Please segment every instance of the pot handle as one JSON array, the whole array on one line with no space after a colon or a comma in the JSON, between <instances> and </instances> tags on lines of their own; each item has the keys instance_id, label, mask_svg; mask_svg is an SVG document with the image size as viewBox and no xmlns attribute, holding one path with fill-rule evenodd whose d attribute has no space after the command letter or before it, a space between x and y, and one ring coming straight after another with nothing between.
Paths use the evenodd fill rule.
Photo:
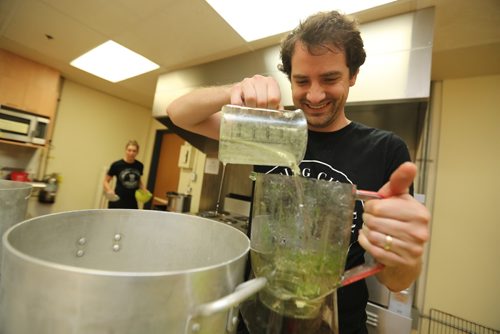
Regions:
<instances>
[{"instance_id":1,"label":"pot handle","mask_svg":"<svg viewBox=\"0 0 500 334\"><path fill-rule=\"evenodd\" d=\"M30 196L31 197L33 193L33 188L34 187L30 188L30 192L29 193L25 198L26 201L29 200Z\"/></svg>"},{"instance_id":2,"label":"pot handle","mask_svg":"<svg viewBox=\"0 0 500 334\"><path fill-rule=\"evenodd\" d=\"M233 312L229 312L229 321L227 325L228 327L236 325L237 319L237 315L232 309L236 307L244 301L262 289L267 283L267 279L263 277L259 277L243 282L236 287L234 292L215 301L199 305L195 307L189 318L187 330L186 333L195 333L200 331L200 324L195 319L199 317L207 317L219 312L231 310Z\"/></svg>"}]
</instances>

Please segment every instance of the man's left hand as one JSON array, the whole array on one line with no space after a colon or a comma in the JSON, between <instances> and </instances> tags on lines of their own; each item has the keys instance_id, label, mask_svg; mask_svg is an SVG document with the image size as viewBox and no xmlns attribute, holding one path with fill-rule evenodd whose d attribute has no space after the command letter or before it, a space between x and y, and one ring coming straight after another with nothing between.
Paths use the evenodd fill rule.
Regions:
<instances>
[{"instance_id":1,"label":"man's left hand","mask_svg":"<svg viewBox=\"0 0 500 334\"><path fill-rule=\"evenodd\" d=\"M380 281L393 291L399 291L408 287L419 275L425 243L429 238L429 231L428 226L430 219L430 214L426 207L420 203L409 194L409 189L417 173L417 168L413 163L407 162L394 171L389 180L378 192L384 199L378 200L372 200L365 202L363 218L364 224L360 232L358 240L361 246L378 262L385 265L385 269L378 275Z\"/></svg>"}]
</instances>

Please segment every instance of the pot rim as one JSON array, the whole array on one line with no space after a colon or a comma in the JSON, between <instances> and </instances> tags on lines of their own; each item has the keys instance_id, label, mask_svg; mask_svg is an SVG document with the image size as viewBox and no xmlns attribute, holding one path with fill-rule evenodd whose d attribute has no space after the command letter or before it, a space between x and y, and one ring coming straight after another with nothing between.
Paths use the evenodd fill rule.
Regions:
<instances>
[{"instance_id":1,"label":"pot rim","mask_svg":"<svg viewBox=\"0 0 500 334\"><path fill-rule=\"evenodd\" d=\"M218 269L239 261L241 258L246 256L250 250L250 240L247 235L237 229L206 218L196 216L197 220L200 219L204 220L208 223L217 224L222 228L234 230L235 235L241 235L247 243L245 249L240 255L229 260L208 266L181 270L159 271L145 271L141 272L127 271L119 271L95 269L73 266L40 259L20 251L11 244L8 239L11 233L16 229L23 225L28 224L43 217L55 216L75 213L92 212L102 212L109 211L109 209L90 209L88 210L73 210L49 214L28 219L12 226L6 231L2 237L2 242L4 250L4 256L6 255L6 251L16 256L20 259L30 264L47 268L61 270L66 272L98 276L106 276L132 278L139 277L157 277L183 275ZM129 211L137 213L137 209L113 209L113 212L120 212ZM185 214L172 212L156 212L159 214L179 215L186 216ZM148 213L152 215L157 213Z\"/></svg>"},{"instance_id":2,"label":"pot rim","mask_svg":"<svg viewBox=\"0 0 500 334\"><path fill-rule=\"evenodd\" d=\"M0 180L0 190L1 192L6 191L10 191L29 190L33 188L33 187L30 183L22 181L6 180ZM3 187L6 186L8 187Z\"/></svg>"}]
</instances>

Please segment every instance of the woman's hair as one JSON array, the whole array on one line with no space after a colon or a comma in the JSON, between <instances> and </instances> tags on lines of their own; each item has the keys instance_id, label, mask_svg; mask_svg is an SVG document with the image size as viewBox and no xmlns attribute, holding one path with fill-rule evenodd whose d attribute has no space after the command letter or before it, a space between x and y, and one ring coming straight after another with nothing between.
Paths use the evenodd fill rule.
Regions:
<instances>
[{"instance_id":1,"label":"woman's hair","mask_svg":"<svg viewBox=\"0 0 500 334\"><path fill-rule=\"evenodd\" d=\"M346 60L346 64L349 69L351 79L356 74L359 68L365 61L366 55L357 22L353 19L336 11L320 12L309 17L285 37L281 44L281 59L282 63L278 65L278 69L286 74L290 80L291 76L291 62L296 43L299 41L305 45L311 54L318 53L326 49L332 51L332 46L337 49L345 52Z\"/></svg>"},{"instance_id":2,"label":"woman's hair","mask_svg":"<svg viewBox=\"0 0 500 334\"><path fill-rule=\"evenodd\" d=\"M136 150L139 151L139 145L137 141L135 140L129 140L126 145L125 148L126 150L128 147L129 146L134 146L138 149Z\"/></svg>"}]
</instances>

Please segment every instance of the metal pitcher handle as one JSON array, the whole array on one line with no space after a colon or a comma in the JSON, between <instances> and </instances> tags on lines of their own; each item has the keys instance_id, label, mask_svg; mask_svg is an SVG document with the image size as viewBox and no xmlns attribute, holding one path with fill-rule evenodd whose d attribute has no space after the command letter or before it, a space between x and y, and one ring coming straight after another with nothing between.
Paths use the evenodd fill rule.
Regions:
<instances>
[{"instance_id":1,"label":"metal pitcher handle","mask_svg":"<svg viewBox=\"0 0 500 334\"><path fill-rule=\"evenodd\" d=\"M186 333L196 333L201 330L199 322L195 321L200 317L207 317L219 312L229 311L228 321L227 325L229 333L237 323L237 307L244 301L262 289L267 283L267 279L263 277L259 277L239 284L232 293L217 300L205 304L197 305L194 309L190 316L187 324Z\"/></svg>"}]
</instances>

